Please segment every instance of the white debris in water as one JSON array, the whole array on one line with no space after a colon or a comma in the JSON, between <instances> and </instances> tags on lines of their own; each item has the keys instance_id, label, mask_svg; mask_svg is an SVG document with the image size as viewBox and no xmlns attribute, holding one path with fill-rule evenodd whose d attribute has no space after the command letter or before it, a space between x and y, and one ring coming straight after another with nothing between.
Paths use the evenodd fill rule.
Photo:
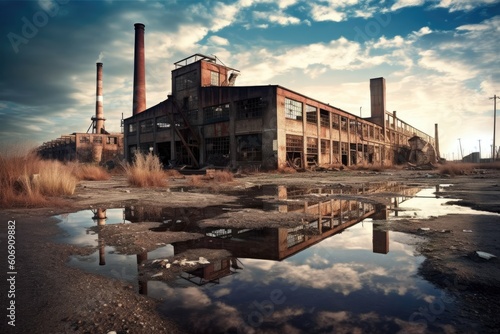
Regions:
<instances>
[{"instance_id":1,"label":"white debris in water","mask_svg":"<svg viewBox=\"0 0 500 334\"><path fill-rule=\"evenodd\" d=\"M168 263L165 265L165 268L169 269L171 265L172 264Z\"/></svg>"},{"instance_id":2,"label":"white debris in water","mask_svg":"<svg viewBox=\"0 0 500 334\"><path fill-rule=\"evenodd\" d=\"M117 334L117 332L115 331L111 331L106 334Z\"/></svg>"},{"instance_id":3,"label":"white debris in water","mask_svg":"<svg viewBox=\"0 0 500 334\"><path fill-rule=\"evenodd\" d=\"M156 274L151 276L152 278L162 276L163 274L164 273L160 272Z\"/></svg>"},{"instance_id":4,"label":"white debris in water","mask_svg":"<svg viewBox=\"0 0 500 334\"><path fill-rule=\"evenodd\" d=\"M463 230L463 232L467 233L471 233L474 231L470 230Z\"/></svg>"},{"instance_id":5,"label":"white debris in water","mask_svg":"<svg viewBox=\"0 0 500 334\"><path fill-rule=\"evenodd\" d=\"M430 228L426 227L422 227L420 228L419 229L419 230L424 231L430 231Z\"/></svg>"},{"instance_id":6,"label":"white debris in water","mask_svg":"<svg viewBox=\"0 0 500 334\"><path fill-rule=\"evenodd\" d=\"M492 258L496 258L496 256L492 254L485 252L480 251L476 251L476 254L480 257L484 259L489 260Z\"/></svg>"}]
</instances>

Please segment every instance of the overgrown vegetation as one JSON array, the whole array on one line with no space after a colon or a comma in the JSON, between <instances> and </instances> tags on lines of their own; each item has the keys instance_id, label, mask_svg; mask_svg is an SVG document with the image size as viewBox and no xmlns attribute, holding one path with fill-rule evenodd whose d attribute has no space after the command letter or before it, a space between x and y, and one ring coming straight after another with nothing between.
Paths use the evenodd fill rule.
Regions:
<instances>
[{"instance_id":1,"label":"overgrown vegetation","mask_svg":"<svg viewBox=\"0 0 500 334\"><path fill-rule=\"evenodd\" d=\"M500 162L488 163L480 163L482 164L474 163L451 162L447 162L438 166L438 172L441 174L445 174L453 176L458 175L466 175L475 173L481 170L490 169L496 169L500 170Z\"/></svg>"},{"instance_id":2,"label":"overgrown vegetation","mask_svg":"<svg viewBox=\"0 0 500 334\"><path fill-rule=\"evenodd\" d=\"M152 154L136 153L132 164L126 166L125 168L128 180L130 184L139 187L164 187L168 185L167 176L158 157Z\"/></svg>"},{"instance_id":3,"label":"overgrown vegetation","mask_svg":"<svg viewBox=\"0 0 500 334\"><path fill-rule=\"evenodd\" d=\"M86 164L74 162L69 164L68 165L72 172L75 177L79 180L97 181L110 179L110 175L103 167L92 164Z\"/></svg>"},{"instance_id":4,"label":"overgrown vegetation","mask_svg":"<svg viewBox=\"0 0 500 334\"><path fill-rule=\"evenodd\" d=\"M23 206L30 207L43 205L49 202L47 197L53 196L70 195L74 193L78 180L72 173L70 168L58 161L48 160L43 160L34 153L29 153L23 156L11 154L9 155L0 155L0 204L2 207Z\"/></svg>"},{"instance_id":5,"label":"overgrown vegetation","mask_svg":"<svg viewBox=\"0 0 500 334\"><path fill-rule=\"evenodd\" d=\"M212 170L214 171L207 171L207 175L194 175L189 179L188 184L195 187L210 186L216 184L218 185L231 182L235 179L232 173L228 171Z\"/></svg>"}]
</instances>

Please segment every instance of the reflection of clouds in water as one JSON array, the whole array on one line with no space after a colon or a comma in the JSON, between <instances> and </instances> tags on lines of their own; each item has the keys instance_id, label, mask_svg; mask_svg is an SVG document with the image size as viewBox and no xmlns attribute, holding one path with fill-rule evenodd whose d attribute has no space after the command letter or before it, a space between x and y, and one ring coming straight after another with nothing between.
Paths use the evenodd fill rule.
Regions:
<instances>
[{"instance_id":1,"label":"reflection of clouds in water","mask_svg":"<svg viewBox=\"0 0 500 334\"><path fill-rule=\"evenodd\" d=\"M315 266L325 265L329 264L329 261L318 254L316 253L315 253L305 261L308 265Z\"/></svg>"},{"instance_id":2,"label":"reflection of clouds in water","mask_svg":"<svg viewBox=\"0 0 500 334\"><path fill-rule=\"evenodd\" d=\"M262 284L268 285L279 278L287 281L290 285L302 287L310 287L316 289L330 289L338 293L348 295L353 292L365 288L386 295L394 293L402 296L410 292L416 292L418 288L412 276L417 272L418 263L411 261L403 256L397 256L397 263L390 263L385 266L375 263L359 263L355 262L337 263L327 267L315 268L309 264L297 265L288 261L276 262L257 260L245 260L244 265L252 270L246 270L240 273L239 279L247 282L258 281ZM315 253L310 259L312 263L327 263L328 260Z\"/></svg>"},{"instance_id":3,"label":"reflection of clouds in water","mask_svg":"<svg viewBox=\"0 0 500 334\"><path fill-rule=\"evenodd\" d=\"M216 298L220 298L227 295L230 295L232 290L228 288L221 288L214 292L213 294Z\"/></svg>"},{"instance_id":4,"label":"reflection of clouds in water","mask_svg":"<svg viewBox=\"0 0 500 334\"><path fill-rule=\"evenodd\" d=\"M204 309L211 304L211 300L202 290L195 287L179 288L175 289L162 282L156 281L148 281L148 294L160 299L168 300L170 305L175 305L182 308L200 309Z\"/></svg>"}]
</instances>

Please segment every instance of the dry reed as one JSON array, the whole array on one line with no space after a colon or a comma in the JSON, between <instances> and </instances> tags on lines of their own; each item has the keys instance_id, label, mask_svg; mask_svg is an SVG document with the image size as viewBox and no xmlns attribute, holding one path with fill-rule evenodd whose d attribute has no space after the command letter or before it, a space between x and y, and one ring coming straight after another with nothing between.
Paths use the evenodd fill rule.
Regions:
<instances>
[{"instance_id":1,"label":"dry reed","mask_svg":"<svg viewBox=\"0 0 500 334\"><path fill-rule=\"evenodd\" d=\"M106 180L110 179L110 175L103 167L92 164L72 163L67 165L71 168L73 175L79 180L95 181Z\"/></svg>"},{"instance_id":2,"label":"dry reed","mask_svg":"<svg viewBox=\"0 0 500 334\"><path fill-rule=\"evenodd\" d=\"M4 207L23 206L28 207L44 205L48 203L47 196L53 196L70 195L74 193L77 184L77 180L68 167L58 161L48 160L43 160L34 153L30 153L23 156L17 155L0 155L0 186L2 190L0 194L0 205Z\"/></svg>"},{"instance_id":3,"label":"dry reed","mask_svg":"<svg viewBox=\"0 0 500 334\"><path fill-rule=\"evenodd\" d=\"M125 167L128 180L130 184L139 187L164 187L168 185L166 173L164 171L162 165L157 156L150 154L136 153L132 164Z\"/></svg>"}]
</instances>

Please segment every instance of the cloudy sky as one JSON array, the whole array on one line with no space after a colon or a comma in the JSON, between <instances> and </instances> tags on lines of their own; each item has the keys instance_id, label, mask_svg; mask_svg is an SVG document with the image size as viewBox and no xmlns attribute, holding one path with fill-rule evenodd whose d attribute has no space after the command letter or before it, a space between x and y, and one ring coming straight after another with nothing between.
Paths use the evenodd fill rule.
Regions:
<instances>
[{"instance_id":1,"label":"cloudy sky","mask_svg":"<svg viewBox=\"0 0 500 334\"><path fill-rule=\"evenodd\" d=\"M277 84L364 117L370 113L369 78L386 77L388 111L396 110L400 118L430 135L434 135L434 123L439 124L442 157L458 157L461 142L464 155L479 150L479 139L483 157L490 157L493 135L493 96L500 93L500 0L231 0L97 1L41 0L37 1L0 1L1 69L0 84L0 143L4 146L21 144L35 146L64 134L87 131L95 110L95 62L104 62L104 107L107 131L120 131L120 119L131 115L132 101L134 22L146 24L147 107L163 101L171 91L170 74L174 62L195 53L215 55L227 65L242 71L236 85L258 85ZM500 134L495 143L500 146Z\"/></svg>"}]
</instances>

